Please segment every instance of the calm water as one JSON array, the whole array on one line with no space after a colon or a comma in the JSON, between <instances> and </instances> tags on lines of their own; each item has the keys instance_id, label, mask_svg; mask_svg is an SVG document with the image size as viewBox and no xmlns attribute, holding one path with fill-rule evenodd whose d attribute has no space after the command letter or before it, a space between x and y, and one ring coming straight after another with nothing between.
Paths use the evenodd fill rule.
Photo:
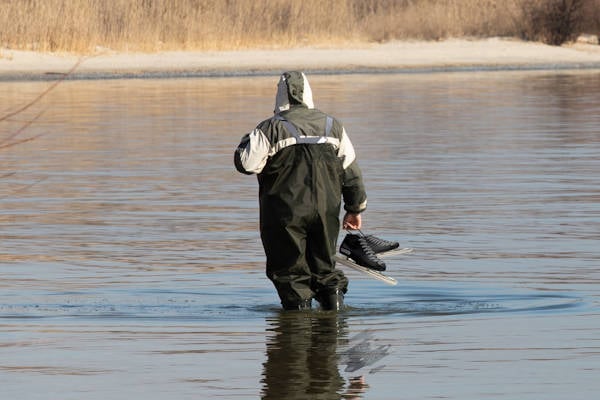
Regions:
<instances>
[{"instance_id":1,"label":"calm water","mask_svg":"<svg viewBox=\"0 0 600 400\"><path fill-rule=\"evenodd\" d=\"M234 172L231 153L242 135L272 112L277 77L85 81L65 82L39 103L9 121L0 122L0 141L43 111L24 136L45 136L0 152L0 394L2 399L361 399L595 399L600 388L600 72L588 71L326 76L312 76L316 106L341 118L356 146L371 206L365 215L365 230L414 248L416 253L388 259L388 271L401 282L393 288L350 271L349 311L337 316L320 312L305 314L280 313L277 296L263 273L263 256L257 232L257 180ZM7 113L37 96L49 83L1 82L0 113Z\"/></svg>"}]
</instances>

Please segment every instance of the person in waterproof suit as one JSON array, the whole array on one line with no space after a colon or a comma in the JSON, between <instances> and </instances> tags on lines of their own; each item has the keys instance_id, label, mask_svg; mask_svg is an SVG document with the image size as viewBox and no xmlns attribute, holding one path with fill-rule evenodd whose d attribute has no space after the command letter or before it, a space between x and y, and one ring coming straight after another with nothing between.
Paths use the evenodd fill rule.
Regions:
<instances>
[{"instance_id":1,"label":"person in waterproof suit","mask_svg":"<svg viewBox=\"0 0 600 400\"><path fill-rule=\"evenodd\" d=\"M234 154L236 170L246 174L257 174L259 186L260 224L261 238L266 256L266 274L275 287L285 310L310 309L314 297L320 304L322 309L337 310L343 305L343 297L347 290L348 281L341 270L335 268L335 256L340 224L339 218L342 197L345 211L343 226L347 229L361 229L361 214L366 208L366 195L360 170L355 159L354 148L342 124L336 119L314 108L311 88L304 73L294 71L283 73L278 83L274 116L261 122L254 130L244 136Z\"/></svg>"}]
</instances>

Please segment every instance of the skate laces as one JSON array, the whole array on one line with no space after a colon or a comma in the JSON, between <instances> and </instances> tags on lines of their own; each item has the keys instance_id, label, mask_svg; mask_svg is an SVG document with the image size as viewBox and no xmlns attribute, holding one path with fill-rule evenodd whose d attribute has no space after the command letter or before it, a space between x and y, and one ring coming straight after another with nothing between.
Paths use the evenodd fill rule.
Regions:
<instances>
[{"instance_id":1,"label":"skate laces","mask_svg":"<svg viewBox=\"0 0 600 400\"><path fill-rule=\"evenodd\" d=\"M373 250L371 246L367 241L366 236L362 231L358 230L358 231L361 235L356 235L358 240L358 244L360 245L361 249L366 257L373 261L376 261L378 264L380 261Z\"/></svg>"},{"instance_id":2,"label":"skate laces","mask_svg":"<svg viewBox=\"0 0 600 400\"><path fill-rule=\"evenodd\" d=\"M380 246L389 246L393 243L387 240L381 239L372 235L368 235L368 240L366 235L365 238L365 239L371 242L373 245Z\"/></svg>"},{"instance_id":3,"label":"skate laces","mask_svg":"<svg viewBox=\"0 0 600 400\"><path fill-rule=\"evenodd\" d=\"M364 236L359 236L358 239L361 248L366 255L370 258L376 258L376 256L370 245L368 243Z\"/></svg>"},{"instance_id":4,"label":"skate laces","mask_svg":"<svg viewBox=\"0 0 600 400\"><path fill-rule=\"evenodd\" d=\"M373 235L367 235L363 233L360 229L356 230L360 233L361 237L363 237L371 246L380 247L387 247L395 245L397 245L397 242L385 240L380 238Z\"/></svg>"}]
</instances>

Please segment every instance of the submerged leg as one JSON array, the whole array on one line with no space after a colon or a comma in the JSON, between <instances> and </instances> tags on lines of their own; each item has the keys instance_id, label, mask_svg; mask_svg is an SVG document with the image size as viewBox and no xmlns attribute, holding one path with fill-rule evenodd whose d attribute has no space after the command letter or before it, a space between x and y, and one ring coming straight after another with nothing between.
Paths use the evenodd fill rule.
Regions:
<instances>
[{"instance_id":1,"label":"submerged leg","mask_svg":"<svg viewBox=\"0 0 600 400\"><path fill-rule=\"evenodd\" d=\"M307 236L307 249L306 254L307 262L313 275L312 286L312 290L316 293L315 298L320 302L322 310L333 310L340 311L343 307L343 301L348 285L348 280L341 270L335 268L335 261L334 256L336 252L337 238L339 230L339 219L336 217L326 218L328 217L319 218L312 224Z\"/></svg>"},{"instance_id":2,"label":"submerged leg","mask_svg":"<svg viewBox=\"0 0 600 400\"><path fill-rule=\"evenodd\" d=\"M320 303L322 309L328 311L339 311L343 310L344 306L344 294L340 289L336 288L336 289L330 291L324 292L319 293L317 298Z\"/></svg>"},{"instance_id":3,"label":"submerged leg","mask_svg":"<svg viewBox=\"0 0 600 400\"><path fill-rule=\"evenodd\" d=\"M280 298L283 308L287 310L295 310L310 309L314 293L311 288L311 273L307 263L305 254L306 244L306 235L300 227L270 227L262 229L261 236L267 259L266 274L274 285Z\"/></svg>"}]
</instances>

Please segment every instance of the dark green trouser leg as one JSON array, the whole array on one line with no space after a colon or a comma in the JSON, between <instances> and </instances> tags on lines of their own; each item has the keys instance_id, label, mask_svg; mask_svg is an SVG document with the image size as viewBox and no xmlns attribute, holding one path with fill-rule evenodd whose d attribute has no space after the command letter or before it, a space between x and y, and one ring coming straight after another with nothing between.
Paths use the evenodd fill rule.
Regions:
<instances>
[{"instance_id":1,"label":"dark green trouser leg","mask_svg":"<svg viewBox=\"0 0 600 400\"><path fill-rule=\"evenodd\" d=\"M302 224L289 224L285 228L272 225L262 227L261 237L267 258L267 275L276 288L284 308L289 309L307 308L307 301L316 296L318 300L329 298L335 294L342 296L347 291L348 280L341 271L334 268L333 256L336 250L336 244L339 227L339 220L336 216L328 219L316 217Z\"/></svg>"},{"instance_id":2,"label":"dark green trouser leg","mask_svg":"<svg viewBox=\"0 0 600 400\"><path fill-rule=\"evenodd\" d=\"M337 214L333 214L320 217L315 220L311 226L309 237L307 241L307 260L313 274L313 281L312 288L316 293L315 297L319 302L323 310L340 310L343 306L343 297L347 290L348 283L347 279L341 270L335 268L335 262L333 257L336 252L337 240L339 229L339 220Z\"/></svg>"},{"instance_id":3,"label":"dark green trouser leg","mask_svg":"<svg viewBox=\"0 0 600 400\"><path fill-rule=\"evenodd\" d=\"M313 299L314 293L311 288L311 273L305 258L305 234L300 228L271 226L262 228L261 236L267 260L266 274L273 283L281 300L282 306L286 309L297 309L306 308L306 303Z\"/></svg>"}]
</instances>

